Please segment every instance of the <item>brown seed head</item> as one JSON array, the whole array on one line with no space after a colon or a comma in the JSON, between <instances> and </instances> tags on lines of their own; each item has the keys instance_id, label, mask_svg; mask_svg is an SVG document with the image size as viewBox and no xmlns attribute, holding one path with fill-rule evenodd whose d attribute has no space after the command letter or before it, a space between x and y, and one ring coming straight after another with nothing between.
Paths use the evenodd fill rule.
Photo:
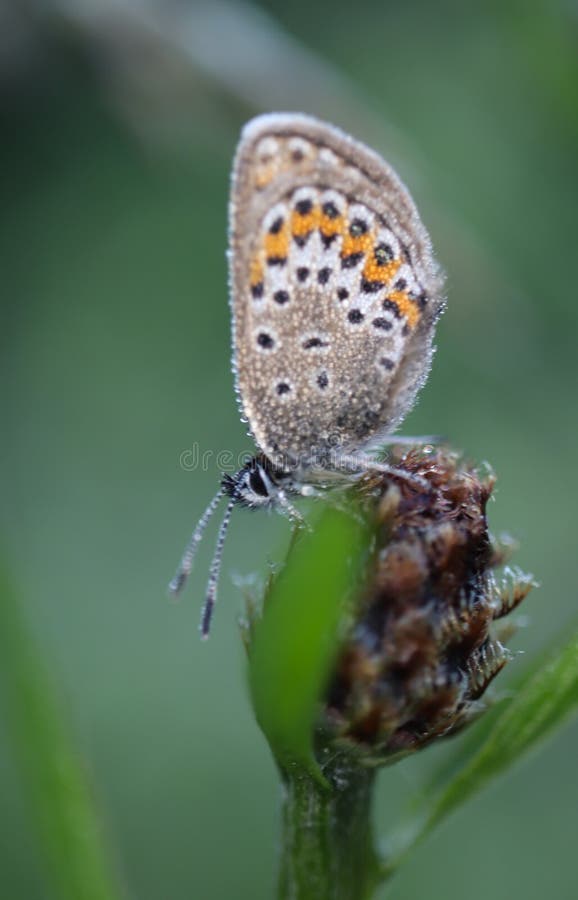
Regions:
<instances>
[{"instance_id":1,"label":"brown seed head","mask_svg":"<svg viewBox=\"0 0 578 900\"><path fill-rule=\"evenodd\" d=\"M505 552L489 537L485 507L494 485L493 475L473 469L447 448L411 450L395 464L428 480L432 492L420 491L405 481L392 482L390 476L370 475L356 488L374 525L375 545L365 589L358 599L326 698L325 718L333 732L384 762L413 751L439 737L455 733L485 707L480 701L489 684L512 656L498 638L494 622L514 609L532 588L532 579L509 568L499 584L493 569L504 562Z\"/></svg>"}]
</instances>

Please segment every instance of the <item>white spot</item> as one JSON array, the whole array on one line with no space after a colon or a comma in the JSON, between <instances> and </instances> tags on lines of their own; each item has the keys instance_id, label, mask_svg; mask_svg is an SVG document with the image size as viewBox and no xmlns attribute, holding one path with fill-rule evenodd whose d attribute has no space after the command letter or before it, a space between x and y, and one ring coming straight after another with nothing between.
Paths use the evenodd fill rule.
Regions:
<instances>
[{"instance_id":1,"label":"white spot","mask_svg":"<svg viewBox=\"0 0 578 900\"><path fill-rule=\"evenodd\" d=\"M328 166L334 167L338 167L341 161L339 157L331 150L325 147L319 151L319 158L320 162Z\"/></svg>"},{"instance_id":2,"label":"white spot","mask_svg":"<svg viewBox=\"0 0 578 900\"><path fill-rule=\"evenodd\" d=\"M290 277L294 285L306 287L313 285L317 285L317 270L321 267L320 262L321 258L321 242L319 232L314 229L308 237L304 246L300 247L293 238L290 247L289 257ZM303 281L298 278L297 269L309 269L309 276Z\"/></svg>"},{"instance_id":3,"label":"white spot","mask_svg":"<svg viewBox=\"0 0 578 900\"><path fill-rule=\"evenodd\" d=\"M393 335L395 327L395 321L392 316L388 315L381 309L379 310L375 310L372 315L372 327L377 337L389 338L389 342L393 342ZM386 324L384 328L373 324L373 320L383 320Z\"/></svg>"},{"instance_id":4,"label":"white spot","mask_svg":"<svg viewBox=\"0 0 578 900\"><path fill-rule=\"evenodd\" d=\"M289 282L287 266L267 266L265 277L265 287L264 294L268 299L272 298L274 293L279 290L286 290L291 296L291 287Z\"/></svg>"},{"instance_id":5,"label":"white spot","mask_svg":"<svg viewBox=\"0 0 578 900\"><path fill-rule=\"evenodd\" d=\"M350 204L348 211L348 221L350 225L354 219L358 219L366 224L368 232L372 230L374 224L375 218L372 212L365 206L361 204Z\"/></svg>"},{"instance_id":6,"label":"white spot","mask_svg":"<svg viewBox=\"0 0 578 900\"><path fill-rule=\"evenodd\" d=\"M411 267L406 262L400 266L393 279L393 286L395 290L398 281L402 280L406 282L405 287L401 287L398 289L419 293L420 289L419 285Z\"/></svg>"},{"instance_id":7,"label":"white spot","mask_svg":"<svg viewBox=\"0 0 578 900\"><path fill-rule=\"evenodd\" d=\"M329 189L322 192L320 196L320 202L322 205L328 202L334 203L340 215L343 215L345 209L346 203L345 199L342 194L334 190Z\"/></svg>"},{"instance_id":8,"label":"white spot","mask_svg":"<svg viewBox=\"0 0 578 900\"><path fill-rule=\"evenodd\" d=\"M314 390L324 394L332 389L332 373L330 369L326 367L321 367L312 372L309 378L309 383Z\"/></svg>"},{"instance_id":9,"label":"white spot","mask_svg":"<svg viewBox=\"0 0 578 900\"><path fill-rule=\"evenodd\" d=\"M350 269L341 269L341 261L338 259L338 265L340 269L338 279L339 287L343 288L348 291L349 295L345 300L341 301L337 298L337 303L340 308L348 309L353 304L357 304L359 291L360 278L360 274L357 267Z\"/></svg>"},{"instance_id":10,"label":"white spot","mask_svg":"<svg viewBox=\"0 0 578 900\"><path fill-rule=\"evenodd\" d=\"M376 360L376 367L382 376L387 379L390 379L398 366L400 358L400 354L395 350L391 350L383 348L379 353Z\"/></svg>"},{"instance_id":11,"label":"white spot","mask_svg":"<svg viewBox=\"0 0 578 900\"><path fill-rule=\"evenodd\" d=\"M295 137L290 140L288 145L291 155L299 156L300 154L305 158L311 156L312 147L310 143L301 138Z\"/></svg>"},{"instance_id":12,"label":"white spot","mask_svg":"<svg viewBox=\"0 0 578 900\"><path fill-rule=\"evenodd\" d=\"M277 377L272 383L271 390L277 399L283 402L290 400L293 393L294 386L292 381L288 378L282 377Z\"/></svg>"},{"instance_id":13,"label":"white spot","mask_svg":"<svg viewBox=\"0 0 578 900\"><path fill-rule=\"evenodd\" d=\"M391 247L393 258L396 259L401 256L401 249L400 244L394 233L389 229L382 226L378 228L376 238L376 244L384 244Z\"/></svg>"},{"instance_id":14,"label":"white spot","mask_svg":"<svg viewBox=\"0 0 578 900\"><path fill-rule=\"evenodd\" d=\"M342 244L342 236L338 233L333 239L327 248L319 236L320 253L319 258L319 268L327 267L332 269L332 282L336 274L339 278L339 283L341 283L340 272L341 265L340 260L340 256ZM327 203L333 203L341 216L345 207L345 202L343 197L338 192L331 190L326 190L320 196L319 201L322 207Z\"/></svg>"},{"instance_id":15,"label":"white spot","mask_svg":"<svg viewBox=\"0 0 578 900\"><path fill-rule=\"evenodd\" d=\"M305 186L296 190L292 196L291 202L293 207L300 201L305 200L309 200L315 204L318 196L317 191L313 188Z\"/></svg>"},{"instance_id":16,"label":"white spot","mask_svg":"<svg viewBox=\"0 0 578 900\"><path fill-rule=\"evenodd\" d=\"M268 136L260 141L257 147L257 157L261 163L267 163L271 161L274 156L279 152L279 143L274 137Z\"/></svg>"},{"instance_id":17,"label":"white spot","mask_svg":"<svg viewBox=\"0 0 578 900\"><path fill-rule=\"evenodd\" d=\"M343 173L343 177L346 179L351 180L355 183L361 181L361 175L360 171L356 166L348 165L344 166Z\"/></svg>"},{"instance_id":18,"label":"white spot","mask_svg":"<svg viewBox=\"0 0 578 900\"><path fill-rule=\"evenodd\" d=\"M286 204L280 202L274 205L265 215L263 221L263 231L268 232L271 226L275 223L277 219L281 218L286 221L288 214L288 209Z\"/></svg>"},{"instance_id":19,"label":"white spot","mask_svg":"<svg viewBox=\"0 0 578 900\"><path fill-rule=\"evenodd\" d=\"M365 311L362 309L361 304L358 299L355 299L350 305L349 309L343 311L343 320L345 327L346 327L354 331L359 331L366 328L371 323Z\"/></svg>"}]
</instances>

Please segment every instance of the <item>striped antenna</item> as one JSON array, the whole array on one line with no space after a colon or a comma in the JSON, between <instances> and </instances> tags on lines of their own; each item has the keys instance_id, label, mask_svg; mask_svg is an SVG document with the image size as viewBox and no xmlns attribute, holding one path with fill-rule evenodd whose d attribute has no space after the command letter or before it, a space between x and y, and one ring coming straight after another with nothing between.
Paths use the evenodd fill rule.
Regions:
<instances>
[{"instance_id":1,"label":"striped antenna","mask_svg":"<svg viewBox=\"0 0 578 900\"><path fill-rule=\"evenodd\" d=\"M229 501L226 509L219 530L214 553L210 569L209 578L207 586L205 602L202 611L200 629L202 638L206 639L209 634L212 616L217 596L217 590L221 565L222 553L227 531L231 516L232 511L236 501L233 499Z\"/></svg>"},{"instance_id":2,"label":"striped antenna","mask_svg":"<svg viewBox=\"0 0 578 900\"><path fill-rule=\"evenodd\" d=\"M168 589L171 596L177 597L182 590L192 570L195 557L206 527L224 494L224 489L221 487L206 509L198 523L186 547L175 575L171 581Z\"/></svg>"}]
</instances>

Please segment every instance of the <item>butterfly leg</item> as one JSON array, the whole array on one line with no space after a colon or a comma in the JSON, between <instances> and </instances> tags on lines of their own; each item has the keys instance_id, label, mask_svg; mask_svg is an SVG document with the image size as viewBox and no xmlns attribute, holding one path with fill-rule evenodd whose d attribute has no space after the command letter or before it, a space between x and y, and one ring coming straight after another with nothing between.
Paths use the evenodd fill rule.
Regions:
<instances>
[{"instance_id":1,"label":"butterfly leg","mask_svg":"<svg viewBox=\"0 0 578 900\"><path fill-rule=\"evenodd\" d=\"M391 434L380 439L380 446L384 447L397 445L410 447L431 444L439 444L444 443L445 439L442 435L424 435L412 436Z\"/></svg>"},{"instance_id":2,"label":"butterfly leg","mask_svg":"<svg viewBox=\"0 0 578 900\"><path fill-rule=\"evenodd\" d=\"M296 508L288 499L284 490L278 489L275 495L274 504L278 511L287 516L291 522L301 527L310 528L306 520Z\"/></svg>"},{"instance_id":3,"label":"butterfly leg","mask_svg":"<svg viewBox=\"0 0 578 900\"><path fill-rule=\"evenodd\" d=\"M357 455L345 454L336 454L332 461L333 465L338 469L346 472L357 473L369 472L370 473L381 473L390 476L395 479L402 480L415 487L421 490L431 491L431 485L423 478L399 467L380 462L361 454Z\"/></svg>"}]
</instances>

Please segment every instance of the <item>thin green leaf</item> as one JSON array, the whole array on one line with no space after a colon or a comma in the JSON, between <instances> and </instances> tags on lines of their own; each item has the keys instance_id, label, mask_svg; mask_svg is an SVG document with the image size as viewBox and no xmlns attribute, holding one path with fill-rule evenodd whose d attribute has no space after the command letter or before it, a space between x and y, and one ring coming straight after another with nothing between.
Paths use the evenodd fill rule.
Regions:
<instances>
[{"instance_id":1,"label":"thin green leaf","mask_svg":"<svg viewBox=\"0 0 578 900\"><path fill-rule=\"evenodd\" d=\"M339 626L343 616L345 602L360 573L360 561L364 555L365 527L352 516L327 509L312 533L301 533L291 547L285 566L273 583L265 602L263 618L256 627L250 651L250 684L256 716L276 758L282 766L300 765L319 781L324 780L313 753L313 735L319 701L338 647Z\"/></svg>"},{"instance_id":2,"label":"thin green leaf","mask_svg":"<svg viewBox=\"0 0 578 900\"><path fill-rule=\"evenodd\" d=\"M82 766L61 716L51 683L42 661L24 623L16 594L4 572L0 570L0 681L7 696L8 728L27 789L31 810L38 826L44 854L47 859L52 878L52 889L46 892L63 900L120 900L124 895L117 883L103 846L100 824Z\"/></svg>"},{"instance_id":3,"label":"thin green leaf","mask_svg":"<svg viewBox=\"0 0 578 900\"><path fill-rule=\"evenodd\" d=\"M424 797L429 797L439 791L443 785L447 784L471 759L491 732L497 720L504 712L513 699L510 690L506 695L494 701L493 705L483 711L478 721L472 722L463 733L455 737L450 737L448 742L445 746L446 753L443 759L420 785L419 796L416 800L417 806Z\"/></svg>"},{"instance_id":4,"label":"thin green leaf","mask_svg":"<svg viewBox=\"0 0 578 900\"><path fill-rule=\"evenodd\" d=\"M516 694L495 721L493 727L480 748L449 783L437 793L433 801L416 819L402 843L402 848L389 863L385 874L391 874L414 847L444 819L488 783L533 749L557 728L564 724L578 709L578 631L570 641L539 668L529 673Z\"/></svg>"}]
</instances>

